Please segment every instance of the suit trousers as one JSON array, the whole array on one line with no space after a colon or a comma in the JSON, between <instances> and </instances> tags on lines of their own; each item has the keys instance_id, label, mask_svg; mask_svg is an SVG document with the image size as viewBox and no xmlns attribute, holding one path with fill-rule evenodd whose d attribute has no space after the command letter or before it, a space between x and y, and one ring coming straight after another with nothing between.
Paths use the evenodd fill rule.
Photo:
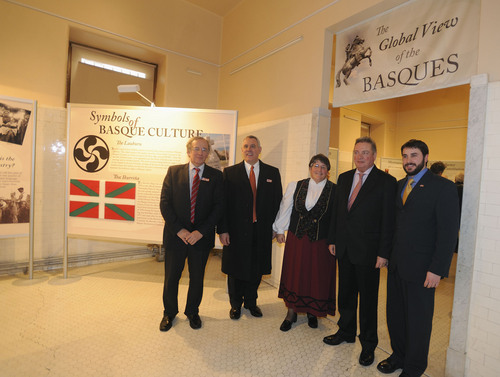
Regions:
<instances>
[{"instance_id":1,"label":"suit trousers","mask_svg":"<svg viewBox=\"0 0 500 377\"><path fill-rule=\"evenodd\" d=\"M422 283L409 282L402 279L397 271L389 271L387 283L387 322L393 353L390 357L392 361L403 366L403 370L410 376L421 376L427 367L430 338L431 334L434 305L435 288L425 288Z\"/></svg>"},{"instance_id":2,"label":"suit trousers","mask_svg":"<svg viewBox=\"0 0 500 377\"><path fill-rule=\"evenodd\" d=\"M338 308L340 316L338 323L340 333L345 337L354 338L357 332L357 322L358 294L359 296L359 315L360 333L359 338L363 348L369 350L374 350L378 344L377 325L378 303L378 297L380 270L373 266L357 265L350 262L347 253L342 259L338 259L339 280L338 299Z\"/></svg>"},{"instance_id":3,"label":"suit trousers","mask_svg":"<svg viewBox=\"0 0 500 377\"><path fill-rule=\"evenodd\" d=\"M179 283L184 267L187 257L189 276L189 285L186 304L184 314L189 315L198 314L203 292L203 285L205 269L210 251L210 249L199 249L191 245L186 245L178 249L165 250L165 275L163 295L164 310L164 314L173 317L178 313L178 289Z\"/></svg>"},{"instance_id":4,"label":"suit trousers","mask_svg":"<svg viewBox=\"0 0 500 377\"><path fill-rule=\"evenodd\" d=\"M228 291L230 302L232 308L240 308L244 303L244 307L249 308L256 306L256 303L258 296L257 292L262 278L260 271L258 256L258 251L257 247L258 243L258 230L257 223L253 223L252 241L251 239L252 245L251 265L248 266L250 273L250 280L243 280L231 275L228 275Z\"/></svg>"}]
</instances>

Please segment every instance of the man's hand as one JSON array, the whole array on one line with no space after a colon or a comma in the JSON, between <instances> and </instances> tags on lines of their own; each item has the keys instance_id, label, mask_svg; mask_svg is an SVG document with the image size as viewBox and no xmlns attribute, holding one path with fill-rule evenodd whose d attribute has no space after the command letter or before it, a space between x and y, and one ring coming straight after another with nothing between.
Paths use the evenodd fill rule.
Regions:
<instances>
[{"instance_id":1,"label":"man's hand","mask_svg":"<svg viewBox=\"0 0 500 377\"><path fill-rule=\"evenodd\" d=\"M427 273L426 279L424 283L424 287L429 288L437 288L441 279L441 276L435 274L429 271Z\"/></svg>"},{"instance_id":2,"label":"man's hand","mask_svg":"<svg viewBox=\"0 0 500 377\"><path fill-rule=\"evenodd\" d=\"M230 238L229 233L223 233L219 235L219 239L223 246L228 246L230 243Z\"/></svg>"},{"instance_id":3,"label":"man's hand","mask_svg":"<svg viewBox=\"0 0 500 377\"><path fill-rule=\"evenodd\" d=\"M336 255L335 245L334 244L330 244L329 246L328 244L328 248L331 254L334 256Z\"/></svg>"},{"instance_id":4,"label":"man's hand","mask_svg":"<svg viewBox=\"0 0 500 377\"><path fill-rule=\"evenodd\" d=\"M202 235L198 230L194 230L194 231L190 233L186 240L188 244L193 245L203 237L203 233Z\"/></svg>"},{"instance_id":5,"label":"man's hand","mask_svg":"<svg viewBox=\"0 0 500 377\"><path fill-rule=\"evenodd\" d=\"M276 239L278 243L284 243L286 239L284 234L276 234Z\"/></svg>"},{"instance_id":6,"label":"man's hand","mask_svg":"<svg viewBox=\"0 0 500 377\"><path fill-rule=\"evenodd\" d=\"M379 268L380 269L388 266L388 259L377 256L377 260L376 263L375 268Z\"/></svg>"},{"instance_id":7,"label":"man's hand","mask_svg":"<svg viewBox=\"0 0 500 377\"><path fill-rule=\"evenodd\" d=\"M186 229L182 228L177 234L177 235L186 245L187 243L188 245L187 238L190 234L190 232Z\"/></svg>"}]
</instances>

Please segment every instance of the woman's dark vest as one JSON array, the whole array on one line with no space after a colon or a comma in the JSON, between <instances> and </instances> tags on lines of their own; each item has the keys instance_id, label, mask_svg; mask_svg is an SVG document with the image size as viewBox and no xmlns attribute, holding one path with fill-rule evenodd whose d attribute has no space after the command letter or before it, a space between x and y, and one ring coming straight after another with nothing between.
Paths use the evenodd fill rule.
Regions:
<instances>
[{"instance_id":1,"label":"woman's dark vest","mask_svg":"<svg viewBox=\"0 0 500 377\"><path fill-rule=\"evenodd\" d=\"M329 228L330 220L334 197L334 184L328 180L325 185L318 200L313 208L309 211L307 211L305 204L310 178L297 182L297 186L293 198L293 207L290 222L289 231L293 232L296 237L301 238L306 234L311 241L315 241L327 238Z\"/></svg>"}]
</instances>

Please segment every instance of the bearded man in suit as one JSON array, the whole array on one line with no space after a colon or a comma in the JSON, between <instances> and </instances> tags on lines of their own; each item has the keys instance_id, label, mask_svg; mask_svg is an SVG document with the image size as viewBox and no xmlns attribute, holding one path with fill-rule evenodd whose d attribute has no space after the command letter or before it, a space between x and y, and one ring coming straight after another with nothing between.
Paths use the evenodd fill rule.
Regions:
<instances>
[{"instance_id":1,"label":"bearded man in suit","mask_svg":"<svg viewBox=\"0 0 500 377\"><path fill-rule=\"evenodd\" d=\"M186 257L188 261L189 277L189 286L184 314L188 317L191 328L198 329L202 326L199 309L202 298L204 273L209 254L214 245L216 224L220 221L223 209L223 197L222 172L204 164L210 152L210 146L206 139L198 136L190 139L187 144L187 153L190 161L186 164L170 166L163 183L160 202L160 209L165 222L163 238L163 244L165 248L165 275L163 296L164 310L164 315L160 325L160 331L168 331L172 326L175 317L178 312L178 288Z\"/></svg>"},{"instance_id":2,"label":"bearded man in suit","mask_svg":"<svg viewBox=\"0 0 500 377\"><path fill-rule=\"evenodd\" d=\"M427 167L429 148L423 141L412 139L405 143L401 148L403 167L408 176L399 181L396 197L396 227L387 280L387 323L393 352L391 356L378 364L377 369L383 373L392 373L396 370L402 368L401 377L420 377L427 367L427 362L432 325L435 290L443 277L447 277L458 236L459 218L459 203L457 190L453 182L431 172Z\"/></svg>"}]
</instances>

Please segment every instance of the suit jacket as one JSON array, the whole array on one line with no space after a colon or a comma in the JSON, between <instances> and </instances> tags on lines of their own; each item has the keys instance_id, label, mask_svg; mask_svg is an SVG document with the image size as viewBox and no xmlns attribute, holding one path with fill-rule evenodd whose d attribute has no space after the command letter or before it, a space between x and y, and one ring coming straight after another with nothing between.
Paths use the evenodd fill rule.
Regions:
<instances>
[{"instance_id":1,"label":"suit jacket","mask_svg":"<svg viewBox=\"0 0 500 377\"><path fill-rule=\"evenodd\" d=\"M356 169L341 174L338 179L334 206L327 244L335 244L337 258L342 259L347 254L352 264L375 266L378 256L388 259L391 251L394 230L395 210L394 196L396 192L396 179L374 166L361 188L350 210L347 210L349 196Z\"/></svg>"},{"instance_id":2,"label":"suit jacket","mask_svg":"<svg viewBox=\"0 0 500 377\"><path fill-rule=\"evenodd\" d=\"M239 279L248 281L253 278L251 269L252 263L256 261L260 275L271 273L272 236L273 232L272 226L279 208L282 196L282 190L281 177L278 169L260 161L260 168L257 186L256 208L257 216L257 221L255 225L258 236L256 248L252 246L254 228L253 219L253 195L249 179L243 161L241 163L225 168L223 173L224 179L224 213L223 220L218 228L218 234L229 232L230 240L230 245L224 247L222 261L222 271Z\"/></svg>"},{"instance_id":3,"label":"suit jacket","mask_svg":"<svg viewBox=\"0 0 500 377\"><path fill-rule=\"evenodd\" d=\"M407 178L399 181L396 199L396 228L393 249L389 269L398 271L401 278L406 280L423 284L428 270L442 277L448 276L449 269L457 240L459 224L459 204L457 190L453 182L427 171L419 181L417 185L413 188L404 206L401 197L402 190L406 186Z\"/></svg>"},{"instance_id":4,"label":"suit jacket","mask_svg":"<svg viewBox=\"0 0 500 377\"><path fill-rule=\"evenodd\" d=\"M197 230L204 236L193 246L200 249L210 249L214 247L216 225L220 220L223 210L223 195L222 172L205 165L200 182L196 203L194 224L190 222L191 210L189 172L189 164L170 166L163 183L160 202L160 209L165 222L163 238L165 248L176 249L185 247L184 243L176 234L184 228L191 232Z\"/></svg>"}]
</instances>

